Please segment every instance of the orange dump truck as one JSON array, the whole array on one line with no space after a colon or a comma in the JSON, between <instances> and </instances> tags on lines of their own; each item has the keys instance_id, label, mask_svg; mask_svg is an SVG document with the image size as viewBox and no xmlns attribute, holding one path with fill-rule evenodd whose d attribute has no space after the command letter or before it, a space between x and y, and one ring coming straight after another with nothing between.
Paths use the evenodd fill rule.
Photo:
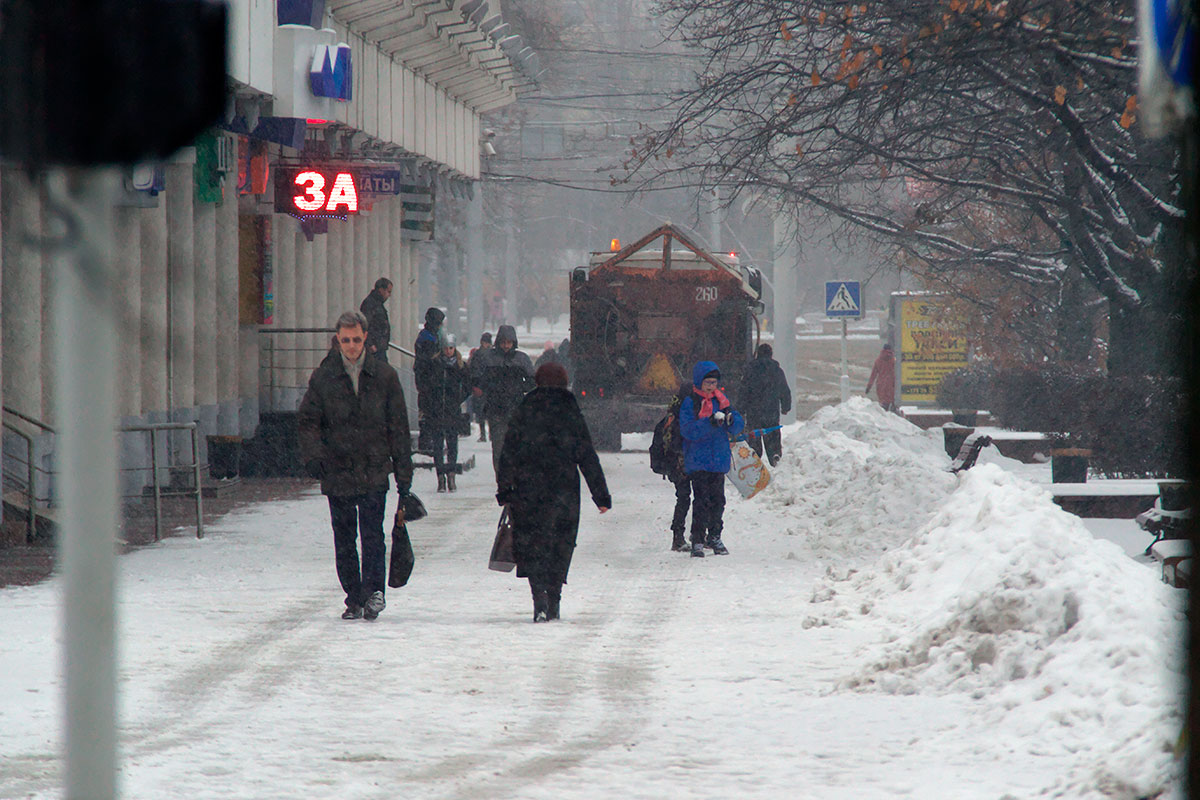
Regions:
<instances>
[{"instance_id":1,"label":"orange dump truck","mask_svg":"<svg viewBox=\"0 0 1200 800\"><path fill-rule=\"evenodd\" d=\"M649 432L662 415L671 396L686 381L690 383L692 365L699 360L712 360L722 367L722 386L730 391L739 385L742 369L752 355L763 305L761 279L757 270L741 265L735 254L709 254L668 223L616 252L593 253L587 266L576 267L570 276L571 357L575 391L598 449L619 450L621 432Z\"/></svg>"}]
</instances>

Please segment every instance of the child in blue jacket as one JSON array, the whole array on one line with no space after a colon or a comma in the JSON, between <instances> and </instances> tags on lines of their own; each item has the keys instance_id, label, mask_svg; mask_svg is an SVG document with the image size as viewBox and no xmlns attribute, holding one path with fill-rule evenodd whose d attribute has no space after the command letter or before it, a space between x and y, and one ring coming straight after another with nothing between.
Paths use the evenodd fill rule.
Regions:
<instances>
[{"instance_id":1,"label":"child in blue jacket","mask_svg":"<svg viewBox=\"0 0 1200 800\"><path fill-rule=\"evenodd\" d=\"M713 361L700 361L692 370L693 393L683 400L680 409L680 428L683 439L684 467L692 484L693 500L693 513L691 533L691 557L703 557L705 545L712 549L715 556L729 553L721 538L725 502L724 481L731 464L730 440L742 432L744 421L719 388L720 370Z\"/></svg>"}]
</instances>

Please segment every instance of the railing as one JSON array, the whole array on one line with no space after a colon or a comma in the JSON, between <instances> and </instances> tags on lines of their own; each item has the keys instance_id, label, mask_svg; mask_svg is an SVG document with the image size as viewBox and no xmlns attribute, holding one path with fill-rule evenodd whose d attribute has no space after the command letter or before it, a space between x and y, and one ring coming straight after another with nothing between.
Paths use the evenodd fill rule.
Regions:
<instances>
[{"instance_id":1,"label":"railing","mask_svg":"<svg viewBox=\"0 0 1200 800\"><path fill-rule=\"evenodd\" d=\"M261 407L262 411L294 411L295 407L285 407L280 399L283 392L290 390L297 400L307 386L308 378L329 351L331 344L327 338L320 346L311 345L313 334L332 336L336 331L332 328L280 328L263 326L259 328L260 338L260 385L266 393ZM415 352L389 341L389 350L394 350L415 359ZM291 340L285 343L280 340L285 336L292 336Z\"/></svg>"},{"instance_id":2,"label":"railing","mask_svg":"<svg viewBox=\"0 0 1200 800\"><path fill-rule=\"evenodd\" d=\"M33 436L22 430L7 419L2 419L3 428L23 440L26 450L26 459L24 463L27 471L26 482L23 493L26 499L27 515L27 528L26 541L31 544L36 537L36 479L39 468L35 465ZM49 434L55 433L52 427L41 421L6 406L2 406L3 413L17 418Z\"/></svg>"},{"instance_id":3,"label":"railing","mask_svg":"<svg viewBox=\"0 0 1200 800\"><path fill-rule=\"evenodd\" d=\"M150 432L150 466L125 468L119 471L130 472L151 471L154 500L154 541L160 541L162 534L162 510L161 505L162 489L158 459L158 433L163 431L182 430L190 431L192 460L190 464L166 465L168 469L177 466L191 468L194 487L183 494L195 496L197 538L203 538L203 511L201 481L201 467L198 444L198 425L192 422L124 426L117 430L122 433ZM53 474L35 466L33 437L5 418L2 427L24 441L27 457L25 464L27 470L26 485L23 492L26 498L28 511L27 541L32 542L36 536L36 506L40 498L36 494L37 473ZM5 406L3 410L4 415L14 417L51 435L55 434L54 428L41 421ZM46 503L50 506L50 499L46 497Z\"/></svg>"},{"instance_id":4,"label":"railing","mask_svg":"<svg viewBox=\"0 0 1200 800\"><path fill-rule=\"evenodd\" d=\"M194 494L196 517L196 537L200 539L204 537L201 477L201 467L198 444L198 425L194 422L181 422L125 426L118 429L123 433L146 432L150 433L150 450L152 482L154 501L154 542L161 541L162 510L161 505L162 487L159 475L158 459L157 434L165 431L186 430L190 433L192 460L191 464L181 464L176 466L192 468L194 486L192 490L183 494ZM148 467L133 467L122 470L127 472L142 471Z\"/></svg>"}]
</instances>

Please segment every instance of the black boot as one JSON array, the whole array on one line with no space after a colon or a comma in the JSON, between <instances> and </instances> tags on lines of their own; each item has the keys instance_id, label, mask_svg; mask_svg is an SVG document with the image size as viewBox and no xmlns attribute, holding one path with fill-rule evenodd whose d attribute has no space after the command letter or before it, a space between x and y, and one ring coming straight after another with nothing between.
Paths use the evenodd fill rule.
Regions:
<instances>
[{"instance_id":1,"label":"black boot","mask_svg":"<svg viewBox=\"0 0 1200 800\"><path fill-rule=\"evenodd\" d=\"M534 608L534 614L533 621L536 623L548 621L548 608L549 602L548 593L543 585L539 583L535 584L532 580L530 584L533 598Z\"/></svg>"},{"instance_id":2,"label":"black boot","mask_svg":"<svg viewBox=\"0 0 1200 800\"><path fill-rule=\"evenodd\" d=\"M456 492L456 475L453 473L448 473L446 476L447 492Z\"/></svg>"},{"instance_id":3,"label":"black boot","mask_svg":"<svg viewBox=\"0 0 1200 800\"><path fill-rule=\"evenodd\" d=\"M673 532L673 537L671 549L676 552L686 552L689 548L682 530L677 530Z\"/></svg>"},{"instance_id":4,"label":"black boot","mask_svg":"<svg viewBox=\"0 0 1200 800\"><path fill-rule=\"evenodd\" d=\"M446 474L442 473L438 473L437 478L438 481L437 492L441 493L447 491L447 478Z\"/></svg>"},{"instance_id":5,"label":"black boot","mask_svg":"<svg viewBox=\"0 0 1200 800\"><path fill-rule=\"evenodd\" d=\"M561 585L550 587L547 593L547 620L558 620L560 616Z\"/></svg>"}]
</instances>

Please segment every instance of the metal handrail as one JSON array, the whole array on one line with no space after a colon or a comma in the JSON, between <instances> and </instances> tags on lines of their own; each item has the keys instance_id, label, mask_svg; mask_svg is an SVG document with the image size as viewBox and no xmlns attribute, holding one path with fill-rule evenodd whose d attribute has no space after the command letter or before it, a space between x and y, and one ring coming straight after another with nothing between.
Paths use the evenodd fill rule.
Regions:
<instances>
[{"instance_id":1,"label":"metal handrail","mask_svg":"<svg viewBox=\"0 0 1200 800\"><path fill-rule=\"evenodd\" d=\"M34 448L33 437L6 420L1 420L2 427L23 440L26 447L27 457L26 461L27 479L25 490L27 505L27 543L32 543L36 537L36 477L37 469L34 459ZM11 415L48 433L55 434L54 429L42 421L6 406L0 406L4 414Z\"/></svg>"},{"instance_id":2,"label":"metal handrail","mask_svg":"<svg viewBox=\"0 0 1200 800\"><path fill-rule=\"evenodd\" d=\"M8 406L1 406L3 412L14 416L39 428L44 431L52 434L56 433L54 428L40 420L27 415Z\"/></svg>"},{"instance_id":3,"label":"metal handrail","mask_svg":"<svg viewBox=\"0 0 1200 800\"><path fill-rule=\"evenodd\" d=\"M150 432L150 446L152 481L154 496L155 541L161 541L161 486L157 461L157 433L161 431L186 430L190 432L192 451L192 463L179 466L190 466L193 470L197 533L197 540L204 537L201 479L201 467L198 446L198 425L194 422L180 422L122 426L120 432Z\"/></svg>"}]
</instances>

